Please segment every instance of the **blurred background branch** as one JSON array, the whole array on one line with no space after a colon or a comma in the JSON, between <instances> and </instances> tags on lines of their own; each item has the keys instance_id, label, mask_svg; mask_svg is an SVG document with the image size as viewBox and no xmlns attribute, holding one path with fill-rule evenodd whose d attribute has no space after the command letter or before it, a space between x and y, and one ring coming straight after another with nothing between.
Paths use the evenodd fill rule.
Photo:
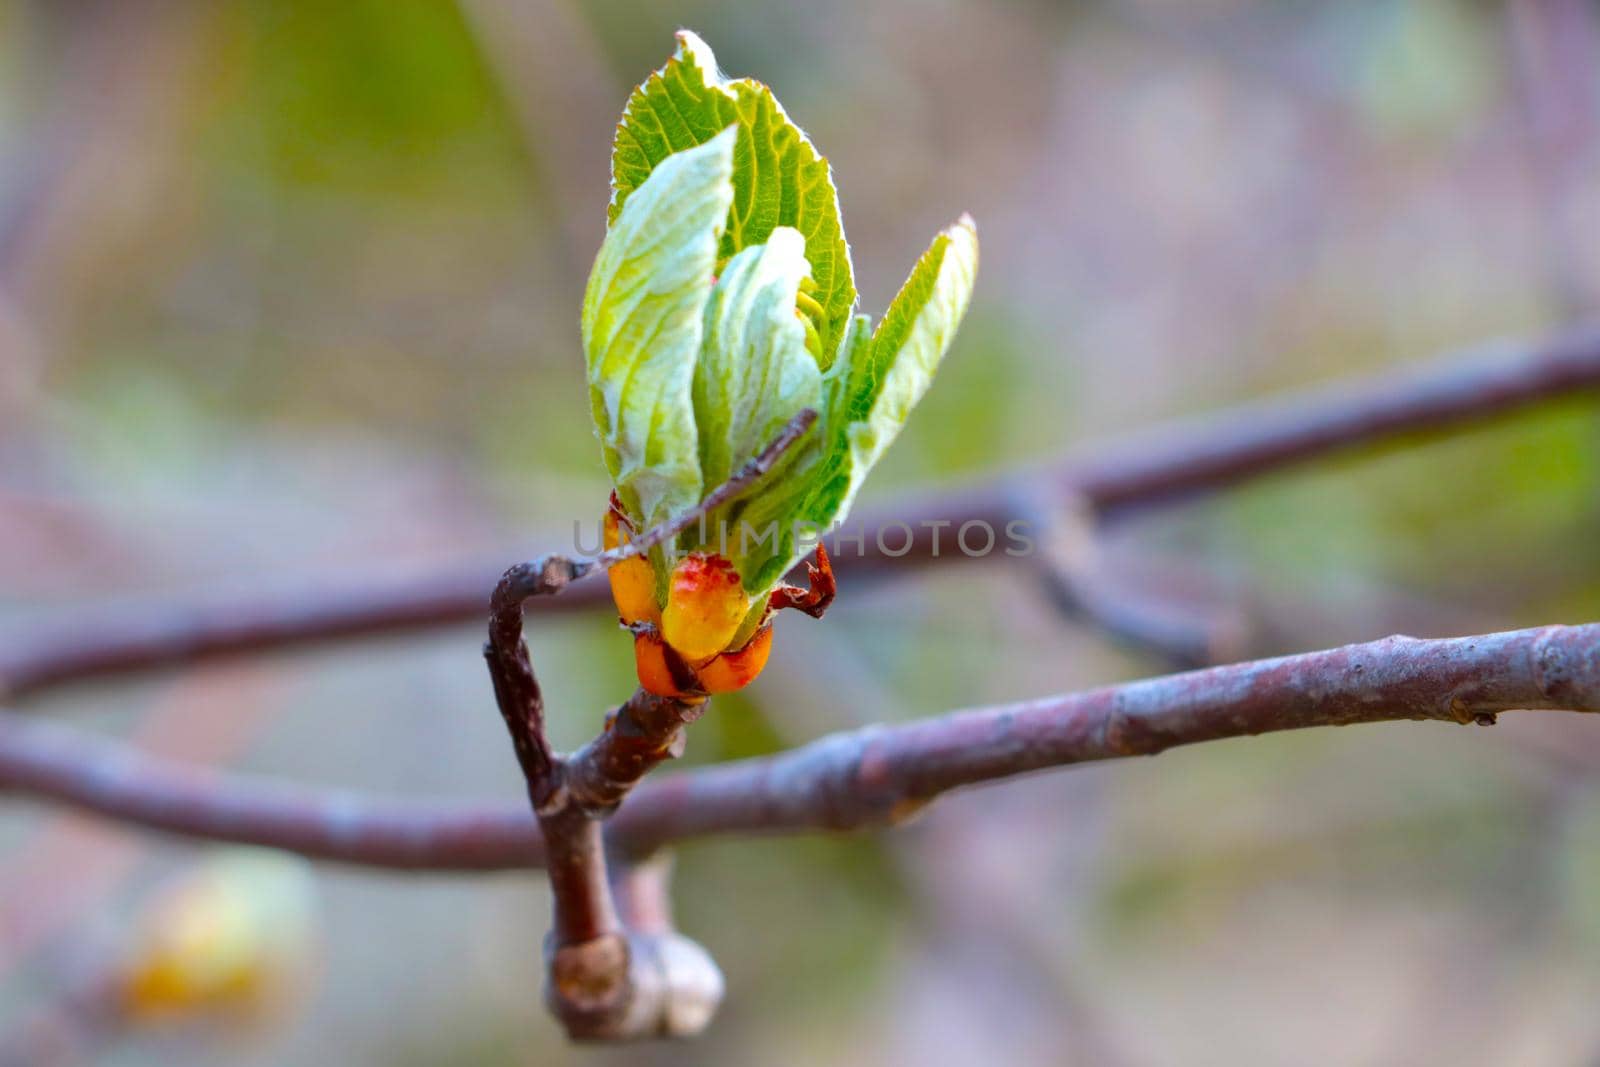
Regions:
<instances>
[{"instance_id":1,"label":"blurred background branch","mask_svg":"<svg viewBox=\"0 0 1600 1067\"><path fill-rule=\"evenodd\" d=\"M608 825L609 847L644 858L661 845L696 835L871 827L900 822L949 789L1082 762L1159 753L1172 746L1293 729L1403 719L1492 724L1497 713L1517 709L1600 711L1600 624L1433 640L1399 637L1326 651L1174 675L1083 693L958 713L910 724L831 735L776 756L719 765L646 783ZM0 718L0 789L82 807L107 817L169 832L286 849L316 858L409 869L489 869L549 863L526 810L520 806L425 810L315 796L307 791L215 779L80 737L76 731L7 714ZM587 926L586 941L604 931Z\"/></svg>"},{"instance_id":2,"label":"blurred background branch","mask_svg":"<svg viewBox=\"0 0 1600 1067\"><path fill-rule=\"evenodd\" d=\"M859 552L835 552L847 578L931 561L942 531L945 557L961 558L952 547L962 524L982 521L998 532L1017 520L1034 524L1048 540L1055 508L1080 508L1076 523L1107 521L1130 511L1215 490L1337 451L1434 433L1568 395L1600 390L1600 328L1584 326L1536 346L1502 343L1441 357L1431 366L1214 414L1195 423L1150 431L1123 442L1093 447L1048 467L1018 472L913 502L901 512L868 514L851 521L849 529L896 530L891 555L873 532L866 535ZM128 672L200 662L213 657L458 623L479 617L494 567L461 567L392 584L361 577L285 591L265 591L238 603L146 604L36 628L0 650L0 692L13 701L56 685ZM1197 634L1194 621L1157 621L1134 600L1079 586L1059 593L1117 634L1134 638L1154 625L1174 632L1142 642L1167 647L1173 662L1187 666L1238 650L1238 636ZM568 611L610 603L604 581L590 577L559 598L536 599L534 611ZM1039 558L1059 572L1060 553L1047 547ZM1099 579L1098 568L1074 564L1086 583ZM898 537L902 526L911 532L903 552ZM1080 554L1091 533L1076 535Z\"/></svg>"}]
</instances>

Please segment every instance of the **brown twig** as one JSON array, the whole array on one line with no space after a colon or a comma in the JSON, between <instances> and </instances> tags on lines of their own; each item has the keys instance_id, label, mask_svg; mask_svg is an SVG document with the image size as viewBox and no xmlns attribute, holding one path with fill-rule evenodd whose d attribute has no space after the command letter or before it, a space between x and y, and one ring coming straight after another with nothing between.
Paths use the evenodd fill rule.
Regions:
<instances>
[{"instance_id":1,"label":"brown twig","mask_svg":"<svg viewBox=\"0 0 1600 1067\"><path fill-rule=\"evenodd\" d=\"M492 593L489 635L484 652L496 700L526 782L530 802L546 847L546 862L553 901L552 929L546 947L548 981L545 1000L573 1037L599 1033L624 1009L627 995L628 945L606 883L604 851L599 824L566 801L563 761L553 753L545 734L543 698L522 635L522 604L527 597L558 592L577 575L574 563L558 556L510 568Z\"/></svg>"},{"instance_id":2,"label":"brown twig","mask_svg":"<svg viewBox=\"0 0 1600 1067\"><path fill-rule=\"evenodd\" d=\"M647 938L622 926L609 885L601 824L647 772L683 750L683 730L703 712L705 700L668 699L640 690L609 716L601 734L568 760L554 755L546 737L543 699L523 637L523 606L529 599L556 594L587 574L653 549L757 484L814 425L817 412L806 408L789 421L772 442L693 508L592 559L576 561L555 555L510 567L492 592L485 657L499 710L508 729L543 839L554 904L551 936L547 945L548 1003L571 1037L613 1039L687 1034L682 1028L691 1013L703 1028L716 1007L703 996L705 989L722 984L720 974L702 950L668 946L657 933ZM710 975L685 967L690 959L702 960ZM696 1014L672 1009L688 1000L699 1006ZM689 983L681 997L671 984L673 977ZM666 968L663 953L670 953L675 966Z\"/></svg>"},{"instance_id":3,"label":"brown twig","mask_svg":"<svg viewBox=\"0 0 1600 1067\"><path fill-rule=\"evenodd\" d=\"M1035 574L1037 590L1060 615L1088 621L1107 636L1150 655L1172 669L1191 669L1241 658L1246 637L1244 620L1239 613L1223 613L1185 605L1173 596L1155 597L1118 581L1103 552L1104 537L1098 517L1082 498L1041 498L1023 505L1037 546L1029 561Z\"/></svg>"},{"instance_id":4,"label":"brown twig","mask_svg":"<svg viewBox=\"0 0 1600 1067\"><path fill-rule=\"evenodd\" d=\"M1228 410L1206 419L1095 447L1050 467L908 502L896 512L862 516L868 531L903 523L912 533L906 552L890 556L869 536L859 553L835 553L835 564L848 579L917 564L933 559L935 538L971 521L986 521L997 530L1022 517L1016 505L1044 484L1084 499L1101 519L1228 485L1333 452L1407 435L1419 435L1490 418L1551 398L1600 387L1600 326L1590 324L1536 345L1508 345L1367 379ZM487 563L407 581L345 580L210 605L145 605L120 613L96 607L93 619L39 627L0 652L0 691L17 700L55 685L146 669L177 666L221 656L406 631L474 620L482 613L482 589L494 581L495 567ZM539 601L538 611L570 610L606 602L604 583L589 578L560 598Z\"/></svg>"},{"instance_id":5,"label":"brown twig","mask_svg":"<svg viewBox=\"0 0 1600 1067\"><path fill-rule=\"evenodd\" d=\"M1396 637L1329 650L1172 675L1087 692L962 712L899 726L878 726L830 736L776 756L718 765L643 783L607 825L607 842L620 855L644 857L668 842L709 835L852 829L895 822L947 790L1078 763L1158 753L1174 746L1294 729L1398 720L1482 723L1511 708L1600 712L1600 623L1435 640ZM166 764L58 724L0 713L0 789L75 806L129 824L189 836L277 847L322 859L401 869L484 870L538 866L545 860L538 834L522 805L424 806L370 801Z\"/></svg>"},{"instance_id":6,"label":"brown twig","mask_svg":"<svg viewBox=\"0 0 1600 1067\"><path fill-rule=\"evenodd\" d=\"M620 864L612 882L618 909L629 932L634 956L635 1007L642 1019L631 1026L637 1032L656 1032L663 1036L682 1037L699 1033L708 1025L722 999L725 989L722 975L715 962L700 945L677 932L673 925L670 893L671 856L661 852L640 862Z\"/></svg>"}]
</instances>

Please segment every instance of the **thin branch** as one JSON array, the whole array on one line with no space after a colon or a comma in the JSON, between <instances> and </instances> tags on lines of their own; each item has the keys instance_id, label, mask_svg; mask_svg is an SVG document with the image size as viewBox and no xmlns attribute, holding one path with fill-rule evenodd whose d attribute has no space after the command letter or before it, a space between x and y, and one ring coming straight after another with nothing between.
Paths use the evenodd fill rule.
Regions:
<instances>
[{"instance_id":1,"label":"thin branch","mask_svg":"<svg viewBox=\"0 0 1600 1067\"><path fill-rule=\"evenodd\" d=\"M789 420L769 444L702 499L698 504L644 532L640 536L589 558L575 560L553 555L515 566L503 575L492 596L493 628L502 635L512 624L512 616L516 616L515 628L520 632L520 612L527 600L561 593L571 584L632 557L642 555L672 539L745 492L770 473L785 454L810 430L818 418L816 411L806 407Z\"/></svg>"},{"instance_id":2,"label":"thin branch","mask_svg":"<svg viewBox=\"0 0 1600 1067\"><path fill-rule=\"evenodd\" d=\"M669 942L658 930L647 935L625 929L613 901L601 825L647 772L683 751L683 729L703 713L705 699L666 699L640 689L609 717L600 735L568 760L555 755L546 738L544 701L523 636L523 607L529 599L557 594L577 579L663 544L761 481L816 423L817 412L806 408L791 419L765 448L695 506L623 544L584 561L550 556L509 568L492 592L485 656L499 710L510 734L543 840L554 905L551 935L547 947L547 1002L572 1038L623 1039L678 1033L692 1016L701 1028L708 1023L718 998L706 1000L707 987L721 988L721 976L702 949L680 936ZM682 993L671 986L676 978L688 983ZM692 958L701 962L685 971L683 964Z\"/></svg>"},{"instance_id":3,"label":"thin branch","mask_svg":"<svg viewBox=\"0 0 1600 1067\"><path fill-rule=\"evenodd\" d=\"M1065 566L1045 555L1036 558L1037 589L1051 606L1064 617L1084 620L1104 635L1176 671L1238 659L1249 637L1247 627L1239 612L1207 612L1203 608L1186 605L1172 597L1157 597L1108 577L1105 572L1081 566Z\"/></svg>"},{"instance_id":4,"label":"thin branch","mask_svg":"<svg viewBox=\"0 0 1600 1067\"><path fill-rule=\"evenodd\" d=\"M1600 325L1589 325L1536 345L1502 345L1397 372L1224 411L1205 419L1091 448L1052 467L1009 475L861 517L868 531L903 524L913 533L902 555L888 555L868 536L860 554L835 553L835 562L849 579L927 562L935 556L935 538L970 521L987 521L996 531L1023 515L1018 503L1036 495L1042 482L1084 499L1104 521L1135 509L1226 486L1341 450L1456 427L1557 397L1600 388ZM332 639L398 633L481 618L483 588L493 583L499 568L487 562L409 581L347 580L210 605L143 606L111 614L98 604L91 619L40 627L0 654L0 691L14 701L52 686L138 670L178 666L221 656L314 644ZM539 601L539 612L572 610L607 602L605 584L590 577L557 599Z\"/></svg>"},{"instance_id":5,"label":"thin branch","mask_svg":"<svg viewBox=\"0 0 1600 1067\"><path fill-rule=\"evenodd\" d=\"M608 818L646 774L667 760L681 756L684 746L683 730L704 713L706 701L685 701L655 696L639 688L629 700L608 716L605 729L567 761L565 783L571 803L591 818Z\"/></svg>"},{"instance_id":6,"label":"thin branch","mask_svg":"<svg viewBox=\"0 0 1600 1067\"><path fill-rule=\"evenodd\" d=\"M725 990L724 978L712 957L697 943L677 932L673 925L671 902L671 857L663 852L640 862L620 865L612 883L617 905L630 934L630 946L634 954L633 977L636 1021L629 1024L633 1032L685 1038L703 1032L719 1007Z\"/></svg>"},{"instance_id":7,"label":"thin branch","mask_svg":"<svg viewBox=\"0 0 1600 1067\"><path fill-rule=\"evenodd\" d=\"M902 726L874 727L824 739L769 759L721 765L660 783L625 813L617 843L636 850L681 837L807 827L849 829L897 821L948 790L1054 767L1132 756L1153 755L1180 745L1310 727L1402 720L1490 724L1500 711L1548 709L1600 712L1600 623L1435 640L1399 636L1334 649L1172 675L1076 694L964 712Z\"/></svg>"},{"instance_id":8,"label":"thin branch","mask_svg":"<svg viewBox=\"0 0 1600 1067\"><path fill-rule=\"evenodd\" d=\"M1533 346L1501 342L1482 345L1434 361L1231 408L1219 414L1139 435L1120 447L1098 449L1057 469L1061 485L1081 493L1103 515L1164 503L1228 485L1345 448L1373 444L1393 437L1426 434L1494 417L1530 404L1581 391L1600 389L1600 324L1592 323Z\"/></svg>"},{"instance_id":9,"label":"thin branch","mask_svg":"<svg viewBox=\"0 0 1600 1067\"><path fill-rule=\"evenodd\" d=\"M777 756L723 764L645 782L607 825L607 840L620 854L643 856L667 842L709 835L852 829L894 823L948 790L1084 762L1158 753L1175 746L1293 729L1397 720L1489 723L1498 712L1521 708L1600 712L1600 623L1439 640L1396 637L1331 650L1202 670L1030 702L966 711L904 725L871 727L824 738ZM544 854L525 805L423 806L375 801L167 764L61 725L0 713L0 789L70 805L130 824L189 836L282 848L320 859L400 869L483 870L540 866Z\"/></svg>"},{"instance_id":10,"label":"thin branch","mask_svg":"<svg viewBox=\"0 0 1600 1067\"><path fill-rule=\"evenodd\" d=\"M1119 580L1103 551L1103 535L1098 518L1082 499L1068 498L1062 501L1040 500L1028 508L1037 548L1028 561L1036 577L1035 588L1060 615L1089 621L1098 631L1153 657L1173 670L1191 669L1235 660L1243 656L1246 626L1241 615L1185 606L1173 596L1154 597Z\"/></svg>"},{"instance_id":11,"label":"thin branch","mask_svg":"<svg viewBox=\"0 0 1600 1067\"><path fill-rule=\"evenodd\" d=\"M487 641L483 650L497 704L525 778L530 804L545 845L546 865L553 900L552 929L546 945L547 1004L573 1037L601 1031L624 1012L628 998L629 949L607 882L604 845L599 824L566 800L564 762L552 751L545 733L544 701L523 636L522 606L527 597L559 592L578 572L573 561L554 556L510 568L492 591Z\"/></svg>"},{"instance_id":12,"label":"thin branch","mask_svg":"<svg viewBox=\"0 0 1600 1067\"><path fill-rule=\"evenodd\" d=\"M517 565L507 571L492 592L488 642L483 649L497 704L513 742L514 751L529 788L530 800L535 812L545 805L557 785L555 771L558 762L545 735L543 699L522 634L522 603L533 591L556 592L571 578L572 562L556 556L541 560Z\"/></svg>"}]
</instances>

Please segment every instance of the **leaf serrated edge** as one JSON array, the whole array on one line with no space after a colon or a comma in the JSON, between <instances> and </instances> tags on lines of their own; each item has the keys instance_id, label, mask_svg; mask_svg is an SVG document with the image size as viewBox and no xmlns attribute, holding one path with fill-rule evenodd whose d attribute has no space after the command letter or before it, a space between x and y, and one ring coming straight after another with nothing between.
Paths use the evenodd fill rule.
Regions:
<instances>
[{"instance_id":1,"label":"leaf serrated edge","mask_svg":"<svg viewBox=\"0 0 1600 1067\"><path fill-rule=\"evenodd\" d=\"M668 80L685 67L698 71L701 88L719 94L731 106L738 123L754 137L753 123L741 95L747 92L757 105L770 104L775 120L792 132L803 154L796 168L797 174L818 163L832 195L828 215L842 251L842 263L833 261L835 251L829 247L830 269L838 280L824 307L828 327L823 350L831 353L843 339L859 299L853 268L853 255L843 223L841 200L832 164L800 125L795 122L768 85L752 77L731 79L722 73L710 46L691 30L683 29L674 34L679 45L671 58L631 92L615 132L610 163L611 194L607 210L608 227L613 224L622 205L644 179L625 191L617 169L625 137L638 141L629 124L643 122L644 116L635 110L653 84L662 86L664 93ZM800 189L796 195L803 203L806 189Z\"/></svg>"}]
</instances>

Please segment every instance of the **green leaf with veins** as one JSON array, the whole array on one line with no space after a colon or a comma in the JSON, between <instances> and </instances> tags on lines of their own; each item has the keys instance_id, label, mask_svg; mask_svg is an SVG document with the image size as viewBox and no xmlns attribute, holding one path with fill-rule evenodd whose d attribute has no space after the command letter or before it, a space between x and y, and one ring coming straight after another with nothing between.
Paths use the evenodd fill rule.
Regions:
<instances>
[{"instance_id":1,"label":"green leaf with veins","mask_svg":"<svg viewBox=\"0 0 1600 1067\"><path fill-rule=\"evenodd\" d=\"M830 369L827 384L826 430L831 436L824 460L813 479L809 497L801 508L803 520L825 528L844 520L866 474L886 450L927 388L969 305L978 263L976 225L965 215L957 223L939 234L915 266L870 340L863 340L866 324L863 318L846 355Z\"/></svg>"},{"instance_id":2,"label":"green leaf with veins","mask_svg":"<svg viewBox=\"0 0 1600 1067\"><path fill-rule=\"evenodd\" d=\"M739 500L737 514L730 509L729 530L750 530L746 544L730 543L731 550L746 549L735 560L747 591L754 595L768 593L801 557L796 525L817 528L810 533L822 533L827 524L815 521L804 505L816 490L823 471L835 466L829 462L831 450L840 441L829 413L839 409L835 398L845 374L826 374L819 381L818 424L785 461L758 489ZM840 369L865 350L870 341L870 319L862 314L853 317L833 368ZM761 543L756 542L774 528L775 534Z\"/></svg>"},{"instance_id":3,"label":"green leaf with veins","mask_svg":"<svg viewBox=\"0 0 1600 1067\"><path fill-rule=\"evenodd\" d=\"M695 148L673 155L653 171L613 221L594 264L584 298L581 323L593 415L608 470L628 511L648 527L697 504L703 490L692 385L702 340L704 307L716 269L718 243L733 196L732 176L735 135L731 129Z\"/></svg>"},{"instance_id":4,"label":"green leaf with veins","mask_svg":"<svg viewBox=\"0 0 1600 1067\"><path fill-rule=\"evenodd\" d=\"M733 176L734 195L719 252L719 267L746 248L766 243L777 226L789 226L802 233L814 288L801 302L815 301L809 310L817 332L823 370L830 364L844 334L857 298L849 254L829 165L798 126L792 122L766 85L751 79L725 80L708 45L692 32L679 31L677 53L631 95L616 133L612 162L613 195L608 215L613 224L626 204L654 170L672 154L702 144L732 124L739 126Z\"/></svg>"},{"instance_id":5,"label":"green leaf with veins","mask_svg":"<svg viewBox=\"0 0 1600 1067\"><path fill-rule=\"evenodd\" d=\"M584 298L583 329L594 415L607 463L627 511L644 526L653 526L692 507L760 451L804 407L819 411L817 426L762 481L708 519L704 546L695 527L681 535L680 547L720 550L733 561L753 604L740 640L760 621L764 595L798 559L797 524L823 530L843 520L861 484L926 391L970 300L978 259L976 229L966 216L933 240L874 333L867 317L852 315L856 295L829 167L763 84L722 78L705 42L685 30L673 58L633 93L616 134L609 227ZM658 586L666 588L665 556L652 551Z\"/></svg>"},{"instance_id":6,"label":"green leaf with veins","mask_svg":"<svg viewBox=\"0 0 1600 1067\"><path fill-rule=\"evenodd\" d=\"M809 269L800 233L780 226L765 244L747 248L736 255L723 270L704 309L704 342L694 380L694 406L700 438L700 464L705 485L709 488L724 482L745 460L761 451L801 409L820 407L821 375L816 359L806 346L806 330L795 309L797 292Z\"/></svg>"},{"instance_id":7,"label":"green leaf with veins","mask_svg":"<svg viewBox=\"0 0 1600 1067\"><path fill-rule=\"evenodd\" d=\"M808 347L806 326L796 312L796 296L808 270L802 235L789 227L777 227L766 244L745 249L734 256L723 271L706 306L703 346L693 382L702 475L707 489L721 483L777 436L786 423L806 407L821 411L822 375L815 356ZM792 522L792 517L772 511L777 488L817 461L816 449L802 446L792 451L760 484L710 519L706 525L712 541L720 545L727 530L727 554L751 590L773 555L787 555L789 539L753 544L738 538L737 523Z\"/></svg>"}]
</instances>

